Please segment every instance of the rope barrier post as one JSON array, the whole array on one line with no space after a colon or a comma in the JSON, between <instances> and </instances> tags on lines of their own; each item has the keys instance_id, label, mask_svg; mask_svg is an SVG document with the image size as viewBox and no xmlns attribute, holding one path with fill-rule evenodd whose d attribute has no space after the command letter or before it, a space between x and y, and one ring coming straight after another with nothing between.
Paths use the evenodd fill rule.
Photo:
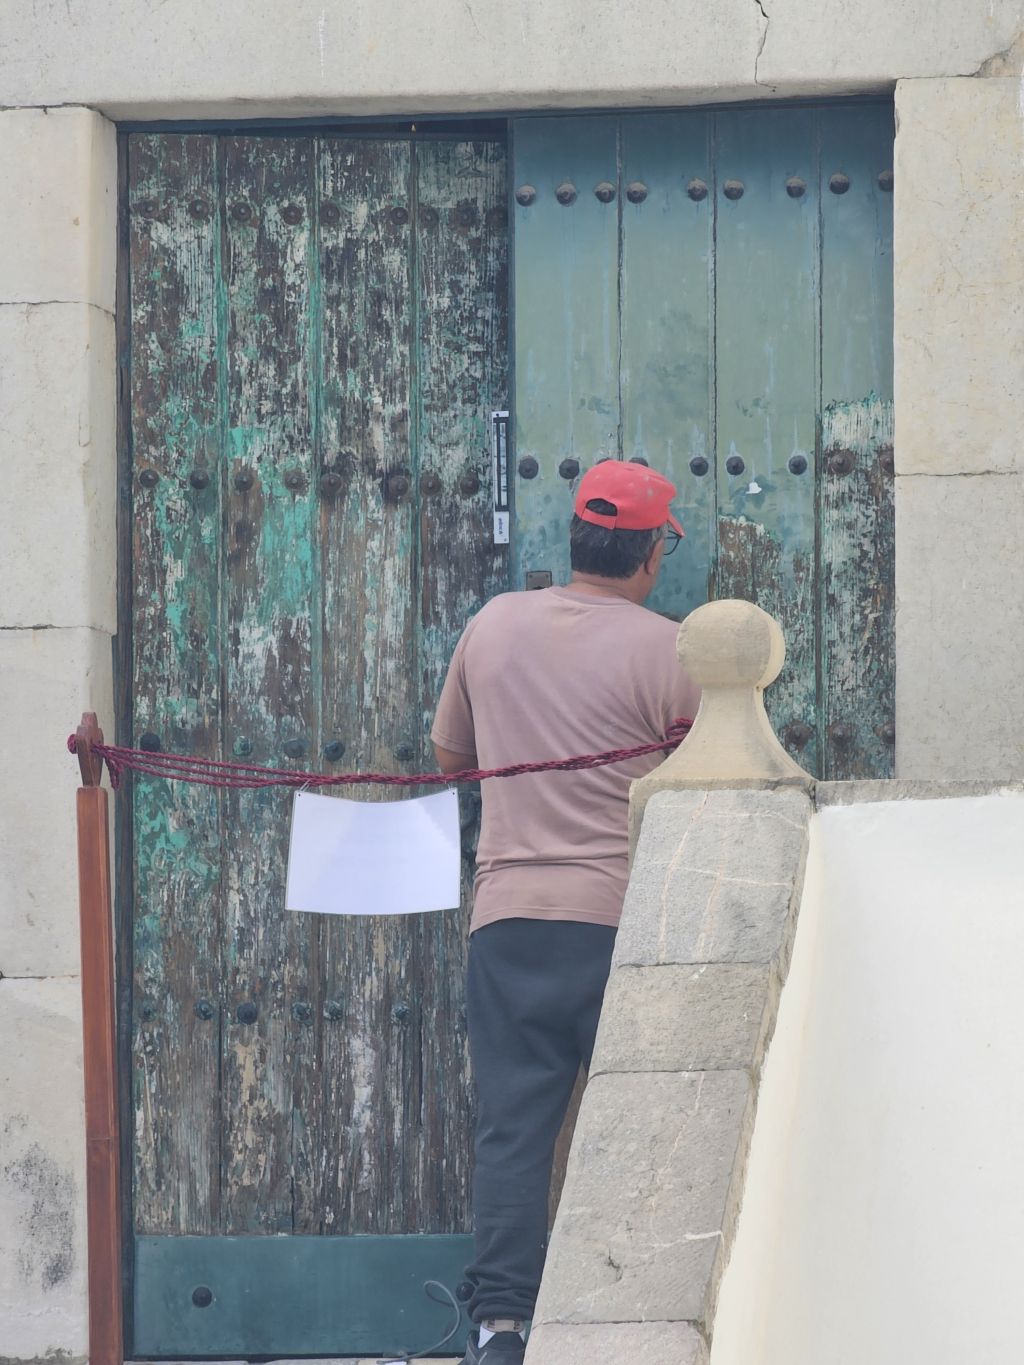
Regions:
<instances>
[{"instance_id":1,"label":"rope barrier post","mask_svg":"<svg viewBox=\"0 0 1024 1365\"><path fill-rule=\"evenodd\" d=\"M123 1323L119 1163L119 1131L116 1082L115 997L108 796L101 784L104 760L92 747L104 743L95 713L85 713L75 735L83 785L77 791L77 816L87 1169L89 1365L123 1365Z\"/></svg>"}]
</instances>

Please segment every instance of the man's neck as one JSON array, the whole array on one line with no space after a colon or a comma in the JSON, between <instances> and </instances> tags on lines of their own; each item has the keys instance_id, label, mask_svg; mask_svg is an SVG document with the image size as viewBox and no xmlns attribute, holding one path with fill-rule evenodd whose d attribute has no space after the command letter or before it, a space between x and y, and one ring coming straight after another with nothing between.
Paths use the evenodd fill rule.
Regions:
<instances>
[{"instance_id":1,"label":"man's neck","mask_svg":"<svg viewBox=\"0 0 1024 1365\"><path fill-rule=\"evenodd\" d=\"M641 606L647 594L645 586L640 583L637 576L626 579L612 579L573 571L568 588L585 595L618 597Z\"/></svg>"}]
</instances>

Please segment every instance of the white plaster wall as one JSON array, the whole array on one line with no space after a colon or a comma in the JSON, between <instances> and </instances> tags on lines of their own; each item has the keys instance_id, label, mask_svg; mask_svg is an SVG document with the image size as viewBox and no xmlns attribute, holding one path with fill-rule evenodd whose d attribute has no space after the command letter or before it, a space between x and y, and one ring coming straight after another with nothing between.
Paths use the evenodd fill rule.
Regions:
<instances>
[{"instance_id":1,"label":"white plaster wall","mask_svg":"<svg viewBox=\"0 0 1024 1365\"><path fill-rule=\"evenodd\" d=\"M721 1289L711 1365L885 1365L1003 1365L1018 1358L1024 1334L1024 1163L1020 1158L1024 1125L1024 1012L1021 1008L1020 964L1024 957L1024 794L880 803L824 808L812 823L811 858L790 971L765 1069L736 1241Z\"/></svg>"},{"instance_id":2,"label":"white plaster wall","mask_svg":"<svg viewBox=\"0 0 1024 1365\"><path fill-rule=\"evenodd\" d=\"M446 111L599 105L664 104L883 88L900 78L970 74L1011 45L1024 26L1023 0L665 0L434 0L418 6L399 0L228 0L206 7L189 0L8 0L0 9L0 105L86 103L114 117L186 116L190 117Z\"/></svg>"}]
</instances>

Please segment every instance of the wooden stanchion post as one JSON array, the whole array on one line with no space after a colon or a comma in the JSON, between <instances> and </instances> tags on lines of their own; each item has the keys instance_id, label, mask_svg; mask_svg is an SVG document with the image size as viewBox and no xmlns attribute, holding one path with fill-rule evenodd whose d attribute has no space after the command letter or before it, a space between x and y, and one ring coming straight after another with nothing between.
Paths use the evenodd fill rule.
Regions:
<instances>
[{"instance_id":1,"label":"wooden stanchion post","mask_svg":"<svg viewBox=\"0 0 1024 1365\"><path fill-rule=\"evenodd\" d=\"M83 784L77 791L77 810L87 1167L89 1365L123 1365L123 1324L119 1162L119 1135L116 1069L114 954L110 871L108 794L101 784L103 761L91 746L104 743L95 713L85 713L77 730L77 752Z\"/></svg>"}]
</instances>

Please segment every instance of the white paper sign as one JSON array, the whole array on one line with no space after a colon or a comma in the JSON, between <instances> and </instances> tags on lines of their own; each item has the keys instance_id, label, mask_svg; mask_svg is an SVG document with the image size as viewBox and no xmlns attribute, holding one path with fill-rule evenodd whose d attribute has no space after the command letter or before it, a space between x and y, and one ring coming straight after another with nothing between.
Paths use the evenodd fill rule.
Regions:
<instances>
[{"instance_id":1,"label":"white paper sign","mask_svg":"<svg viewBox=\"0 0 1024 1365\"><path fill-rule=\"evenodd\" d=\"M451 789L434 795L390 802L371 803L298 791L294 796L285 907L292 911L365 916L421 913L458 907L460 903L460 831L457 796Z\"/></svg>"}]
</instances>

